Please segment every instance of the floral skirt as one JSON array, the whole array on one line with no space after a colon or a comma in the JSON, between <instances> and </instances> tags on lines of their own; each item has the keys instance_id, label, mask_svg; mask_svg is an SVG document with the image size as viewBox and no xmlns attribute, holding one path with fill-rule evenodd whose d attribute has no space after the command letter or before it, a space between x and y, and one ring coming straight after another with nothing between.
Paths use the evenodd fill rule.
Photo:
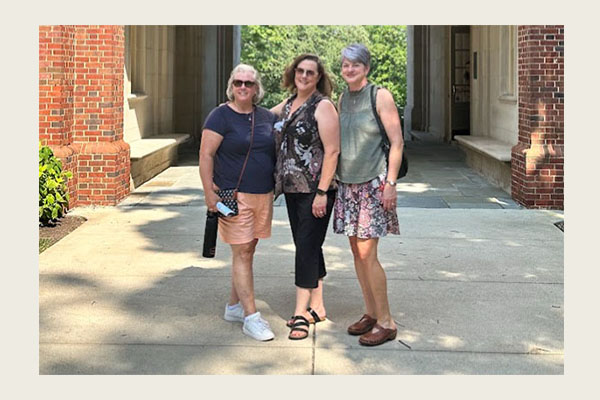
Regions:
<instances>
[{"instance_id":1,"label":"floral skirt","mask_svg":"<svg viewBox=\"0 0 600 400\"><path fill-rule=\"evenodd\" d=\"M385 182L385 173L367 182L354 184L338 182L337 196L334 206L333 231L337 233L364 239L383 237L389 234L400 234L396 209L384 211L382 199Z\"/></svg>"}]
</instances>

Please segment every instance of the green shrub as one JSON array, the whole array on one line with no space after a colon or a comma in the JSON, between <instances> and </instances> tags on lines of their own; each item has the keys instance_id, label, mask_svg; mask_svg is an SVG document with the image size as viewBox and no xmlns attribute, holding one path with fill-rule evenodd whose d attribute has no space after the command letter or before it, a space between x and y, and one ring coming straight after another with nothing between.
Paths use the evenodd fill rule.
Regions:
<instances>
[{"instance_id":1,"label":"green shrub","mask_svg":"<svg viewBox=\"0 0 600 400\"><path fill-rule=\"evenodd\" d=\"M40 144L39 151L39 222L45 225L56 220L64 215L68 206L69 196L66 185L66 180L72 177L71 171L63 171L61 161L55 157L51 149Z\"/></svg>"}]
</instances>

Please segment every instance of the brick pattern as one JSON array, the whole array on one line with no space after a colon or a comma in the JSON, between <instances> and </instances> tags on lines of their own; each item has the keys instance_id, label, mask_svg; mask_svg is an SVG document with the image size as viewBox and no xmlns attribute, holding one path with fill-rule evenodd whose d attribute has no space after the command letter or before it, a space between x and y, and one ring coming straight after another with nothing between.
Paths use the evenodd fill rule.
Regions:
<instances>
[{"instance_id":1,"label":"brick pattern","mask_svg":"<svg viewBox=\"0 0 600 400\"><path fill-rule=\"evenodd\" d=\"M63 164L63 168L73 172L73 178L67 181L68 192L70 196L70 206L74 205L76 201L77 175L76 176L77 155L70 146L73 140L73 55L74 27L66 26L40 26L39 31L39 139L43 144L51 147L56 157L60 158Z\"/></svg>"},{"instance_id":2,"label":"brick pattern","mask_svg":"<svg viewBox=\"0 0 600 400\"><path fill-rule=\"evenodd\" d=\"M518 202L529 208L564 209L564 26L518 26L519 119L518 126L519 132L518 143L512 150L512 196Z\"/></svg>"},{"instance_id":3,"label":"brick pattern","mask_svg":"<svg viewBox=\"0 0 600 400\"><path fill-rule=\"evenodd\" d=\"M123 140L124 26L39 26L40 55L39 106L40 119L39 136L41 142L50 146L66 168L73 172L74 177L68 182L71 199L70 207L77 205L114 205L129 194L129 178L130 170L129 147Z\"/></svg>"}]
</instances>

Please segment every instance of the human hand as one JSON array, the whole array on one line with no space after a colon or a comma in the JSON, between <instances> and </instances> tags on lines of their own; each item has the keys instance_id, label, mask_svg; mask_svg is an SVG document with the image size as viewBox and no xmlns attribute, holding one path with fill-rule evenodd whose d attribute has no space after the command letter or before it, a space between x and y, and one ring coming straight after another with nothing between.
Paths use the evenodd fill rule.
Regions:
<instances>
[{"instance_id":1,"label":"human hand","mask_svg":"<svg viewBox=\"0 0 600 400\"><path fill-rule=\"evenodd\" d=\"M217 212L217 210L216 203L220 201L221 201L221 198L214 192L220 189L219 188L219 187L213 183L213 187L211 189L205 190L205 202L207 206L208 211L211 212Z\"/></svg>"},{"instance_id":2,"label":"human hand","mask_svg":"<svg viewBox=\"0 0 600 400\"><path fill-rule=\"evenodd\" d=\"M386 183L383 190L383 206L386 211L392 210L396 208L397 200L397 194L396 187Z\"/></svg>"},{"instance_id":3,"label":"human hand","mask_svg":"<svg viewBox=\"0 0 600 400\"><path fill-rule=\"evenodd\" d=\"M312 214L313 214L315 218L321 218L325 216L326 214L327 198L328 200L327 195L320 195L316 194L314 198L312 206Z\"/></svg>"}]
</instances>

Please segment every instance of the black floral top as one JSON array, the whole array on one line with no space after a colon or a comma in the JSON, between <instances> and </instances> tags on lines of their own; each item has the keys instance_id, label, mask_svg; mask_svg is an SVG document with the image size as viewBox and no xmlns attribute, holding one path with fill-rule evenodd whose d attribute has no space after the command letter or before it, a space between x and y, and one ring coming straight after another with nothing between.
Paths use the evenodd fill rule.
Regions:
<instances>
[{"instance_id":1,"label":"black floral top","mask_svg":"<svg viewBox=\"0 0 600 400\"><path fill-rule=\"evenodd\" d=\"M319 183L324 156L324 148L319 135L315 112L317 106L320 101L328 98L316 91L309 99L290 115L290 110L293 102L297 95L292 95L283 107L281 115L274 126L276 142L277 158L275 173L275 198L282 193L315 193Z\"/></svg>"}]
</instances>

